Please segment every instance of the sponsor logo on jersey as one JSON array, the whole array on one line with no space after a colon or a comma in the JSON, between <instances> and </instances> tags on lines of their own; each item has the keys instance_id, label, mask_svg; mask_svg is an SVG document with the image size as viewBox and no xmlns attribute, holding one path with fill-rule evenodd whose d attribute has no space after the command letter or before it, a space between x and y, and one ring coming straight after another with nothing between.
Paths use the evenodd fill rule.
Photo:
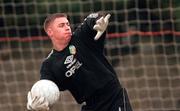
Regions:
<instances>
[{"instance_id":1,"label":"sponsor logo on jersey","mask_svg":"<svg viewBox=\"0 0 180 111\"><path fill-rule=\"evenodd\" d=\"M67 71L65 72L65 76L67 77L71 77L74 73L75 75L75 71L79 69L82 65L82 63L75 58L74 55L71 55L67 56L64 62L65 66L66 64Z\"/></svg>"}]
</instances>

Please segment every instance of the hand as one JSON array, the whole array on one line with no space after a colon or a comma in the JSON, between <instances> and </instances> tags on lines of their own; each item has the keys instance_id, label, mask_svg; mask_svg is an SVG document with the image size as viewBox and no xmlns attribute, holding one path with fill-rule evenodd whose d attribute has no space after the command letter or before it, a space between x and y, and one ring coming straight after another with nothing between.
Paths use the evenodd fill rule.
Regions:
<instances>
[{"instance_id":1,"label":"hand","mask_svg":"<svg viewBox=\"0 0 180 111\"><path fill-rule=\"evenodd\" d=\"M34 94L32 94L29 90L28 95L27 100L28 98L27 108L28 110L43 111L49 111L49 106L47 105L49 105L45 98L43 97L38 96Z\"/></svg>"},{"instance_id":2,"label":"hand","mask_svg":"<svg viewBox=\"0 0 180 111\"><path fill-rule=\"evenodd\" d=\"M94 39L94 40L98 40L104 32L106 29L109 23L109 19L111 15L109 14L108 14L104 17L102 17L96 21L96 23L93 28L93 29L97 31L97 33Z\"/></svg>"}]
</instances>

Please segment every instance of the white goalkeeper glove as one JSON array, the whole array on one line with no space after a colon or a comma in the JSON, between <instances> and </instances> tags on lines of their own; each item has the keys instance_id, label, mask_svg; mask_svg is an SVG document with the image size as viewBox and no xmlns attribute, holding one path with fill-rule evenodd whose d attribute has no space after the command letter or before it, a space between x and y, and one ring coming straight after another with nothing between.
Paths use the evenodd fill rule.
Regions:
<instances>
[{"instance_id":1,"label":"white goalkeeper glove","mask_svg":"<svg viewBox=\"0 0 180 111\"><path fill-rule=\"evenodd\" d=\"M98 40L104 32L106 29L109 23L109 19L111 15L109 14L108 14L104 17L102 17L96 21L96 23L93 28L93 29L97 31L97 33L95 37L94 36L94 40Z\"/></svg>"},{"instance_id":2,"label":"white goalkeeper glove","mask_svg":"<svg viewBox=\"0 0 180 111\"><path fill-rule=\"evenodd\" d=\"M31 91L28 92L27 100L28 98L27 107L28 110L37 111L49 111L49 105L45 98L43 97L41 97L31 93Z\"/></svg>"}]
</instances>

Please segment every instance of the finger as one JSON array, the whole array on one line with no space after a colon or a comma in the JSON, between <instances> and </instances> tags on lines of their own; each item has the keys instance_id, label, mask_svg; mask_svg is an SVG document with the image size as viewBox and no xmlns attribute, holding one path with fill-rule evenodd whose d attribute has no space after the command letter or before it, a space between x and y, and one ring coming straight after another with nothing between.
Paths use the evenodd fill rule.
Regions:
<instances>
[{"instance_id":1,"label":"finger","mask_svg":"<svg viewBox=\"0 0 180 111\"><path fill-rule=\"evenodd\" d=\"M94 39L94 40L98 40L101 36L103 33L102 31L98 31Z\"/></svg>"},{"instance_id":2,"label":"finger","mask_svg":"<svg viewBox=\"0 0 180 111\"><path fill-rule=\"evenodd\" d=\"M45 104L46 109L49 108L49 103L46 101L44 101L44 106Z\"/></svg>"},{"instance_id":3,"label":"finger","mask_svg":"<svg viewBox=\"0 0 180 111\"><path fill-rule=\"evenodd\" d=\"M27 98L29 101L31 99L31 95L29 90Z\"/></svg>"},{"instance_id":4,"label":"finger","mask_svg":"<svg viewBox=\"0 0 180 111\"><path fill-rule=\"evenodd\" d=\"M36 101L36 105L41 105L43 100L43 98L39 98L37 99L36 99L35 103Z\"/></svg>"},{"instance_id":5,"label":"finger","mask_svg":"<svg viewBox=\"0 0 180 111\"><path fill-rule=\"evenodd\" d=\"M38 101L39 97L37 96L35 96L34 98L33 96L32 103L36 103Z\"/></svg>"},{"instance_id":6,"label":"finger","mask_svg":"<svg viewBox=\"0 0 180 111\"><path fill-rule=\"evenodd\" d=\"M101 30L100 25L94 25L93 29L96 30L100 30L100 28Z\"/></svg>"},{"instance_id":7,"label":"finger","mask_svg":"<svg viewBox=\"0 0 180 111\"><path fill-rule=\"evenodd\" d=\"M35 99L36 104L40 105L44 102L45 98L41 96L36 96L36 101Z\"/></svg>"},{"instance_id":8,"label":"finger","mask_svg":"<svg viewBox=\"0 0 180 111\"><path fill-rule=\"evenodd\" d=\"M32 101L32 94L29 90L27 98L29 100L27 101L31 103Z\"/></svg>"},{"instance_id":9,"label":"finger","mask_svg":"<svg viewBox=\"0 0 180 111\"><path fill-rule=\"evenodd\" d=\"M27 103L26 107L27 107L28 110L32 110L32 107Z\"/></svg>"},{"instance_id":10,"label":"finger","mask_svg":"<svg viewBox=\"0 0 180 111\"><path fill-rule=\"evenodd\" d=\"M104 18L105 17L101 17L100 19L96 21L96 24L103 25L105 23Z\"/></svg>"},{"instance_id":11,"label":"finger","mask_svg":"<svg viewBox=\"0 0 180 111\"><path fill-rule=\"evenodd\" d=\"M105 18L103 16L97 20L96 23L98 23L98 22L103 20Z\"/></svg>"},{"instance_id":12,"label":"finger","mask_svg":"<svg viewBox=\"0 0 180 111\"><path fill-rule=\"evenodd\" d=\"M45 98L43 97L42 97L38 100L39 104L43 104L45 102Z\"/></svg>"},{"instance_id":13,"label":"finger","mask_svg":"<svg viewBox=\"0 0 180 111\"><path fill-rule=\"evenodd\" d=\"M112 16L109 14L107 14L104 19L105 22L109 22L109 18Z\"/></svg>"},{"instance_id":14,"label":"finger","mask_svg":"<svg viewBox=\"0 0 180 111\"><path fill-rule=\"evenodd\" d=\"M38 109L48 111L49 109L49 105L47 101L43 103L38 105L37 108Z\"/></svg>"}]
</instances>

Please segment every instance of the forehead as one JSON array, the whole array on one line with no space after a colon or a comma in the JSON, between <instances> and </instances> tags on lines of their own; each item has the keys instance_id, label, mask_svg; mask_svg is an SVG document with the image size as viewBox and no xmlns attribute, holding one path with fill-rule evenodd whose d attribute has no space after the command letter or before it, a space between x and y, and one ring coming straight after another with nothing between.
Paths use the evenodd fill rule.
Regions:
<instances>
[{"instance_id":1,"label":"forehead","mask_svg":"<svg viewBox=\"0 0 180 111\"><path fill-rule=\"evenodd\" d=\"M67 18L65 17L58 17L60 18L56 18L53 23L56 24L65 23L69 22Z\"/></svg>"}]
</instances>

